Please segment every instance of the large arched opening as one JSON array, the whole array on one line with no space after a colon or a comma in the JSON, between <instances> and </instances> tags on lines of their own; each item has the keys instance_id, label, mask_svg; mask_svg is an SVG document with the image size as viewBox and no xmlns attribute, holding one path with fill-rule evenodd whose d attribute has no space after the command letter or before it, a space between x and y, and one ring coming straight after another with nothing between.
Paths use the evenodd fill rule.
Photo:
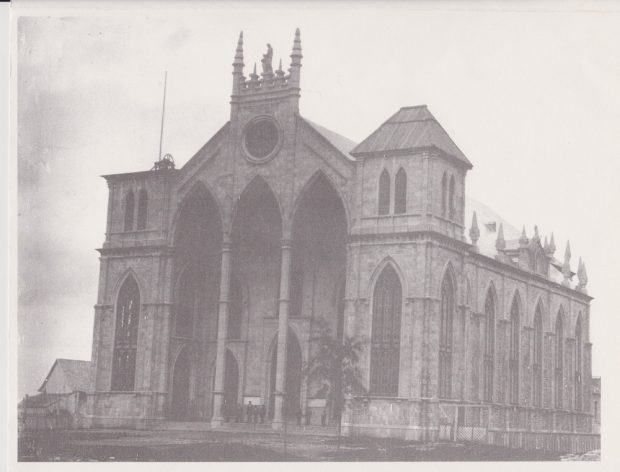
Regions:
<instances>
[{"instance_id":1,"label":"large arched opening","mask_svg":"<svg viewBox=\"0 0 620 472\"><path fill-rule=\"evenodd\" d=\"M174 236L174 279L173 302L170 335L170 353L182 346L192 342L196 347L194 381L189 382L189 374L185 378L179 367L179 362L186 362L187 354L182 351L172 371L172 383L171 414L178 418L195 419L202 415L209 417L212 391L210 387L214 373L215 343L217 336L217 325L221 256L222 225L218 208L214 199L204 186L197 184L182 201L176 221ZM191 399L202 399L199 405ZM181 388L188 390L182 394Z\"/></svg>"},{"instance_id":2,"label":"large arched opening","mask_svg":"<svg viewBox=\"0 0 620 472\"><path fill-rule=\"evenodd\" d=\"M329 335L341 341L344 333L344 311L347 223L347 218L343 202L333 185L322 172L318 172L309 182L297 203L293 219L292 234L292 254L290 304L289 317L294 318L309 318L313 320L312 324L325 330L321 335ZM321 398L325 381L340 388L340 378L319 379L315 378L308 380L306 398ZM313 342L309 350L311 359L318 351L318 342ZM327 405L332 407L332 414L337 414L333 405ZM316 332L309 339L317 339Z\"/></svg>"},{"instance_id":3,"label":"large arched opening","mask_svg":"<svg viewBox=\"0 0 620 472\"><path fill-rule=\"evenodd\" d=\"M183 348L178 355L173 368L172 395L170 409L170 419L183 420L189 419L191 414L190 407L190 358L187 348Z\"/></svg>"}]
</instances>

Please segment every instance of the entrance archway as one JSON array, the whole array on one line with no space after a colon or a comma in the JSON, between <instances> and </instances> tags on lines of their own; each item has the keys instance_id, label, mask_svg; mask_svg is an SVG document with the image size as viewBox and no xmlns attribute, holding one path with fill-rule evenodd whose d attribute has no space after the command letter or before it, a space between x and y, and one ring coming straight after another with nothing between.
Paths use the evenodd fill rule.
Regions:
<instances>
[{"instance_id":1,"label":"entrance archway","mask_svg":"<svg viewBox=\"0 0 620 472\"><path fill-rule=\"evenodd\" d=\"M284 417L288 419L296 418L301 406L302 355L299 341L293 332L289 330L287 338L287 348L285 385L284 408ZM273 344L272 349L270 372L269 411L270 418L273 418L275 402L275 390L277 363L277 334L276 340Z\"/></svg>"},{"instance_id":2,"label":"entrance archway","mask_svg":"<svg viewBox=\"0 0 620 472\"><path fill-rule=\"evenodd\" d=\"M190 361L188 351L185 347L179 354L175 363L173 371L172 396L170 410L170 416L172 419L183 420L189 418L189 399L190 377Z\"/></svg>"},{"instance_id":3,"label":"entrance archway","mask_svg":"<svg viewBox=\"0 0 620 472\"><path fill-rule=\"evenodd\" d=\"M226 353L225 371L224 384L224 406L225 418L230 418L234 416L238 402L239 378L239 371L238 364L234 355L227 348Z\"/></svg>"}]
</instances>

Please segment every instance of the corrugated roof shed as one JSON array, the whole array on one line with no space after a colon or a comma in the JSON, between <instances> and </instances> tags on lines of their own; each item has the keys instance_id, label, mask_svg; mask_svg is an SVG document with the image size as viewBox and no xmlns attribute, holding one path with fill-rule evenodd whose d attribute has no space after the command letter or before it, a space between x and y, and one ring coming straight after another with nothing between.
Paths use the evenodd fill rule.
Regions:
<instances>
[{"instance_id":1,"label":"corrugated roof shed","mask_svg":"<svg viewBox=\"0 0 620 472\"><path fill-rule=\"evenodd\" d=\"M56 359L53 365L40 388L39 391L43 391L52 373L55 368L60 368L65 376L68 384L72 391L89 391L90 371L91 364L90 361L67 359Z\"/></svg>"},{"instance_id":2,"label":"corrugated roof shed","mask_svg":"<svg viewBox=\"0 0 620 472\"><path fill-rule=\"evenodd\" d=\"M377 153L384 153L398 151L411 151L423 148L437 148L456 158L471 168L472 166L470 162L427 108L426 105L411 107L403 107L354 149L350 152L354 156Z\"/></svg>"}]
</instances>

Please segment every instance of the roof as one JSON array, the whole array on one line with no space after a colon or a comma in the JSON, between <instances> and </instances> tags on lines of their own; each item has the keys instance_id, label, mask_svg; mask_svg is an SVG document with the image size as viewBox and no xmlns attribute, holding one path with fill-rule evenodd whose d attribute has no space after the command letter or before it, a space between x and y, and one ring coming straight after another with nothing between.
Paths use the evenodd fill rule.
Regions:
<instances>
[{"instance_id":1,"label":"roof","mask_svg":"<svg viewBox=\"0 0 620 472\"><path fill-rule=\"evenodd\" d=\"M303 121L316 131L339 151L348 158L352 160L351 152L357 145L357 143L337 133L315 123L303 117L300 117Z\"/></svg>"},{"instance_id":2,"label":"roof","mask_svg":"<svg viewBox=\"0 0 620 472\"><path fill-rule=\"evenodd\" d=\"M67 394L53 394L42 393L32 396L27 395L19 402L19 406L23 407L34 408L45 408L67 396Z\"/></svg>"},{"instance_id":3,"label":"roof","mask_svg":"<svg viewBox=\"0 0 620 472\"><path fill-rule=\"evenodd\" d=\"M40 388L39 387L39 392L44 390L48 380L56 367L60 368L64 374L68 385L72 391L88 391L89 389L91 361L68 359L56 359L53 365Z\"/></svg>"},{"instance_id":4,"label":"roof","mask_svg":"<svg viewBox=\"0 0 620 472\"><path fill-rule=\"evenodd\" d=\"M391 117L352 151L353 156L365 154L382 153L397 151L410 151L422 148L437 148L454 157L471 168L471 163L449 136L425 105L418 106L402 108Z\"/></svg>"},{"instance_id":5,"label":"roof","mask_svg":"<svg viewBox=\"0 0 620 472\"><path fill-rule=\"evenodd\" d=\"M465 215L466 227L465 232L467 241L471 243L469 233L470 223L472 219L473 212L476 211L478 226L480 233L479 239L477 243L479 253L489 257L494 257L498 254L496 246L496 243L500 222L503 227L506 252L516 251L520 246L519 241L522 232L500 216L494 211L487 206L467 196L465 204ZM562 262L558 261L555 257L552 257L549 266L549 279L555 283L562 284L564 280L562 269ZM576 284L571 280L570 288L575 288ZM575 274L571 271L571 276Z\"/></svg>"}]
</instances>

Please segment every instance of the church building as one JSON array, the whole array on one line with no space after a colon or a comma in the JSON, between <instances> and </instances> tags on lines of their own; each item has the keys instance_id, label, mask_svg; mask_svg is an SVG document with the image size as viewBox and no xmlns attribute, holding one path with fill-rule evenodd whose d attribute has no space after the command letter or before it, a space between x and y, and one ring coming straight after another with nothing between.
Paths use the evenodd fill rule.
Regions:
<instances>
[{"instance_id":1,"label":"church building","mask_svg":"<svg viewBox=\"0 0 620 472\"><path fill-rule=\"evenodd\" d=\"M201 421L215 428L225 425L231 405L260 405L275 430L308 409L315 415L327 407L319 387L303 373L316 350L317 328L327 325L338 340L347 337L365 340L358 365L368 395L348 397L341 421L344 434L386 436L424 440L481 438L488 442L534 447L549 440L588 441L592 438L590 307L585 266L581 261L573 273L569 247L558 260L553 236L543 238L536 228L516 230L483 205L465 199L466 176L473 166L425 105L402 107L390 117L377 117L378 129L358 144L305 118L300 110L302 50L299 29L295 33L288 71L273 68L271 46L262 58L262 74L244 69L243 39L240 35L233 64L230 118L179 170L167 155L150 170L105 176L109 190L106 237L100 251L100 273L94 325L90 387L81 410L81 427L152 427L167 421Z\"/></svg>"}]
</instances>

